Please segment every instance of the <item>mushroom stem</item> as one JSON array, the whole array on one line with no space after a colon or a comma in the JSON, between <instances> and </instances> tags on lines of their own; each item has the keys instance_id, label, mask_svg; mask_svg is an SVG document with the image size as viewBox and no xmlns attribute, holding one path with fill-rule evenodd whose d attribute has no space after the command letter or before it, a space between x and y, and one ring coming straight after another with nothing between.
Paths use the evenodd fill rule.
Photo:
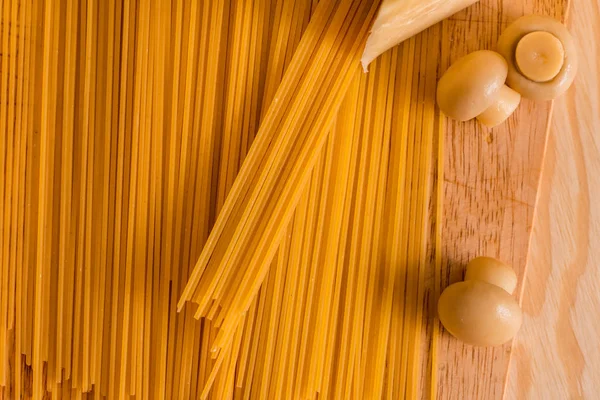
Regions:
<instances>
[{"instance_id":1,"label":"mushroom stem","mask_svg":"<svg viewBox=\"0 0 600 400\"><path fill-rule=\"evenodd\" d=\"M521 95L507 86L505 84L499 91L498 96L492 105L489 107L482 113L476 117L482 124L491 128L499 125L502 123L512 115L519 105L521 100Z\"/></svg>"},{"instance_id":2,"label":"mushroom stem","mask_svg":"<svg viewBox=\"0 0 600 400\"><path fill-rule=\"evenodd\" d=\"M552 100L565 92L571 85L575 77L578 65L578 58L575 44L571 35L565 26L552 18L534 15L519 18L503 31L498 41L498 51L508 62L508 68L507 85L518 92L525 98L536 100Z\"/></svg>"},{"instance_id":3,"label":"mushroom stem","mask_svg":"<svg viewBox=\"0 0 600 400\"><path fill-rule=\"evenodd\" d=\"M564 63L564 48L561 41L551 33L543 31L537 31L525 35L518 43L515 52L515 60L518 68L524 76L535 82L546 82L551 80L558 75Z\"/></svg>"}]
</instances>

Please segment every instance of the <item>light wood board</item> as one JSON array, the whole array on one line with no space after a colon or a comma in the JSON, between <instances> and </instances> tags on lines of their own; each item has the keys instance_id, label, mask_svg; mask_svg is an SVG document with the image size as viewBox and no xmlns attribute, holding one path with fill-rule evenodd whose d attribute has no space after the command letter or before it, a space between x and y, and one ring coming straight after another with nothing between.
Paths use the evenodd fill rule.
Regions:
<instances>
[{"instance_id":1,"label":"light wood board","mask_svg":"<svg viewBox=\"0 0 600 400\"><path fill-rule=\"evenodd\" d=\"M579 72L574 85L566 95L556 101L552 120L532 236L525 285L522 302L525 315L523 327L515 341L506 390L506 399L595 399L600 391L600 323L598 319L600 308L600 246L596 243L600 237L600 207L596 204L600 193L600 117L598 112L600 101L600 52L597 45L591 45L590 38L600 38L600 1L590 0L573 2L568 25L578 44L581 63Z\"/></svg>"},{"instance_id":2,"label":"light wood board","mask_svg":"<svg viewBox=\"0 0 600 400\"><path fill-rule=\"evenodd\" d=\"M547 125L551 108L550 103L536 103L524 101L516 114L502 127L490 131L481 127L474 122L463 124L448 122L445 138L444 213L442 287L461 279L465 263L475 255L485 254L498 257L512 264L523 278L546 139ZM567 0L535 0L482 0L480 3L442 23L434 32L440 32L440 74L454 59L477 49L493 49L497 39L503 28L519 16L532 13L549 15L561 20L566 14ZM438 398L493 399L502 397L510 355L511 346L495 349L478 349L463 345L444 332L439 340L438 387ZM433 312L426 318L433 323Z\"/></svg>"},{"instance_id":3,"label":"light wood board","mask_svg":"<svg viewBox=\"0 0 600 400\"><path fill-rule=\"evenodd\" d=\"M442 274L442 286L462 280L465 266L469 259L478 255L496 256L516 268L521 284L524 274L547 133L547 126L551 111L551 103L524 100L515 114L504 125L492 130L486 129L474 122L464 124L448 122L445 139L444 178L443 250L444 264ZM444 332L439 343L438 384L438 399L502 399L511 352L511 344L496 348L477 348L463 344ZM442 55L443 69L453 60L469 52L479 49L494 49L497 38L505 26L521 15L530 14L548 15L560 20L564 19L568 6L568 1L539 0L535 1L484 1L443 22Z\"/></svg>"}]
</instances>

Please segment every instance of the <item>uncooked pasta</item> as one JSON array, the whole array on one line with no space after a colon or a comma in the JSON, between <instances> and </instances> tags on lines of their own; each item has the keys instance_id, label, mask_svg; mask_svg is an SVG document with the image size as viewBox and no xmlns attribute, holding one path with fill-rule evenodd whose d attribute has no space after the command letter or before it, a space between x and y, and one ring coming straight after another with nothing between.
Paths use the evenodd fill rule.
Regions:
<instances>
[{"instance_id":1,"label":"uncooked pasta","mask_svg":"<svg viewBox=\"0 0 600 400\"><path fill-rule=\"evenodd\" d=\"M368 0L219 0L199 2L180 0L0 1L0 289L0 398L99 398L182 399L413 398L434 393L435 347L438 326L426 321L428 299L440 290L429 281L434 267L440 270L442 119L432 102L439 55L432 44L439 35L435 27L382 55L364 74L359 60L379 3Z\"/></svg>"}]
</instances>

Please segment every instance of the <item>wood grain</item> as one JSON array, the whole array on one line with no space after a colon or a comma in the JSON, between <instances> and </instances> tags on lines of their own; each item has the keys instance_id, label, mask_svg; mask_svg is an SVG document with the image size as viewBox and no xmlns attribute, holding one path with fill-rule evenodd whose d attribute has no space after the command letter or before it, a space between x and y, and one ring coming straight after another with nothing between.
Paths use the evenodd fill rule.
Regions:
<instances>
[{"instance_id":1,"label":"wood grain","mask_svg":"<svg viewBox=\"0 0 600 400\"><path fill-rule=\"evenodd\" d=\"M600 3L596 1L573 2L569 26L578 44L581 63L579 73L574 85L566 95L556 100L549 137L533 231L522 303L525 314L523 328L515 341L505 397L509 399L596 399L600 390L600 324L597 319L600 308L600 271L598 264L600 249L596 242L600 236L600 208L595 204L600 193L600 118L598 111L600 100L600 51L596 45L590 45L590 38L600 38Z\"/></svg>"},{"instance_id":2,"label":"wood grain","mask_svg":"<svg viewBox=\"0 0 600 400\"><path fill-rule=\"evenodd\" d=\"M598 308L594 300L585 301L598 277L588 265L593 265L594 259L587 247L579 248L576 244L589 242L598 229L586 218L593 212L592 182L597 164L598 139L593 138L589 125L575 118L575 106L588 109L591 121L597 99L576 88L561 101L571 104L572 113L566 113L566 123L559 126L561 132L577 125L579 134L575 137L552 137L548 146L550 170L544 176L544 184L565 187L565 192L559 200L549 192L541 191L540 199L548 198L548 205L538 212L538 219L546 218L536 226L543 237L533 241L532 261L539 252L545 263L542 267L530 264L529 281L538 276L545 276L543 288L526 290L532 297L524 302L525 309L532 317L550 315L557 330L553 341L556 355L548 355L546 365L536 365L536 356L548 349L539 338L545 331L544 324L534 318L525 322L522 336L516 342L516 352L511 369L520 379L509 381L508 392L517 399L526 394L536 398L549 398L540 395L552 393L547 382L557 376L565 398L594 388L589 382L600 381L596 375L599 370L587 356L593 352L579 343L581 335L597 338L597 325L581 323L579 315L589 315ZM487 130L474 123L460 124L448 122L446 136L444 191L445 205L442 286L461 279L465 263L474 255L485 254L495 256L513 264L522 278L524 273L543 157L551 104L524 101L515 116L499 129ZM482 0L479 4L436 26L426 37L433 42L431 34L439 32L439 48L433 53L440 54L438 72L442 73L453 60L471 51L483 48L492 49L503 28L519 16L532 13L548 15L561 19L566 15L567 0ZM495 349L477 349L463 345L444 332L439 340L438 399L494 399L502 397L510 358L511 346ZM542 214L571 220L573 232L581 236L565 238L562 230ZM555 246L563 246L565 259L549 261ZM543 393L534 391L539 375L545 379ZM553 375L547 372L556 361L564 367ZM577 154L575 163L565 157L567 152ZM546 265L553 265L551 272L542 268ZM596 341L587 342L587 346L597 346ZM572 299L583 297L584 301L576 302ZM433 312L425 317L431 321ZM570 163L568 168L563 168L563 163ZM590 11L598 14L597 8Z\"/></svg>"},{"instance_id":3,"label":"wood grain","mask_svg":"<svg viewBox=\"0 0 600 400\"><path fill-rule=\"evenodd\" d=\"M489 130L473 122L465 124L448 121L445 139L444 179L443 252L442 287L462 279L465 265L473 256L482 255L497 257L514 266L521 281L524 275L529 242L551 107L551 102L535 102L524 100L515 114L497 129ZM463 344L444 332L439 341L438 380L438 399L502 399L511 350L510 344L497 348L477 348ZM478 49L494 49L497 38L505 26L523 14L537 14L546 15L562 20L566 13L568 2L546 1L484 1L443 23L442 52L442 67L447 66L458 57Z\"/></svg>"}]
</instances>

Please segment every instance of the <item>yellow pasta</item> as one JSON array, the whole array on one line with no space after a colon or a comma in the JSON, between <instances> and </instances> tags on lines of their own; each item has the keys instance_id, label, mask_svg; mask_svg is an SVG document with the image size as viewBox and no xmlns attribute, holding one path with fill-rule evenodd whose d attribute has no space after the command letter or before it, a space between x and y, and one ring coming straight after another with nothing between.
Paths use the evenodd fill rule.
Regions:
<instances>
[{"instance_id":1,"label":"yellow pasta","mask_svg":"<svg viewBox=\"0 0 600 400\"><path fill-rule=\"evenodd\" d=\"M439 32L434 28L380 57L364 75L358 61L378 4L369 0L222 0L194 2L180 0L32 1L0 0L0 48L3 55L0 66L0 311L0 398L40 398L49 391L54 398L258 399L267 398L409 398L435 394L437 324L426 321L426 296L440 291L443 154L442 122L431 100L439 55L433 50ZM421 350L429 344L429 359Z\"/></svg>"}]
</instances>

